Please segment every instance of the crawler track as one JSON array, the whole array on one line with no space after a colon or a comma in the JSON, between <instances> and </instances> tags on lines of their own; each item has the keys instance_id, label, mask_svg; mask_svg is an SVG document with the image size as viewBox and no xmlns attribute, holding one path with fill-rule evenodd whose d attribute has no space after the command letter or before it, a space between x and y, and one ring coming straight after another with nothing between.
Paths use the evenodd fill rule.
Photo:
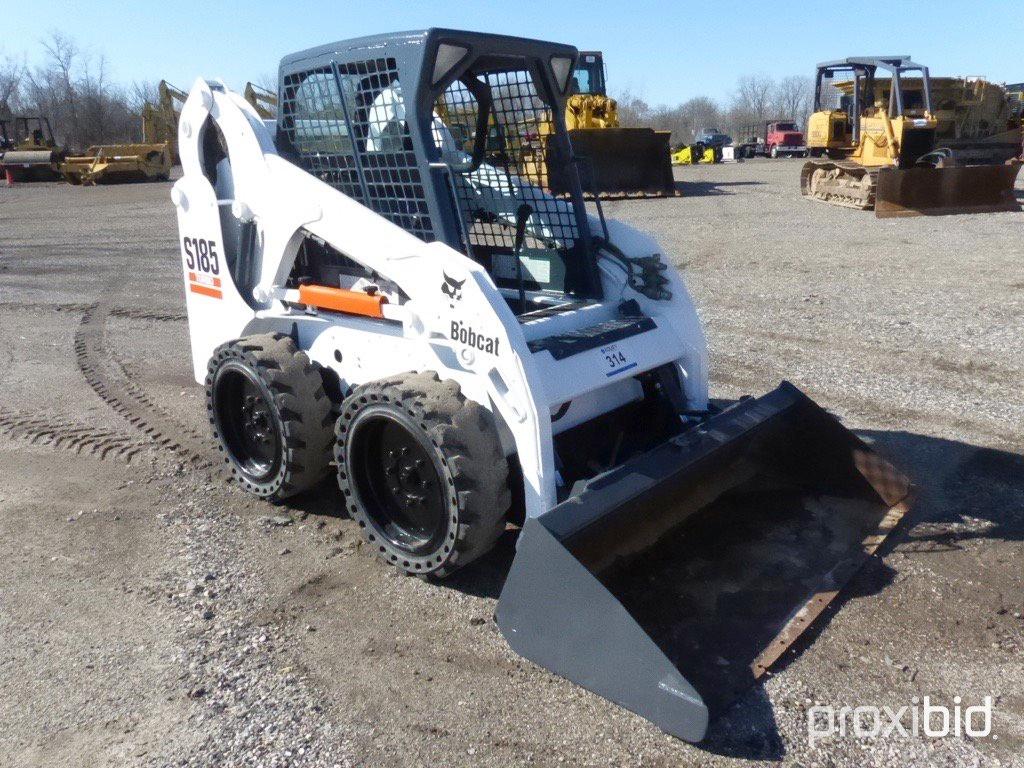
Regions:
<instances>
[{"instance_id":1,"label":"crawler track","mask_svg":"<svg viewBox=\"0 0 1024 768\"><path fill-rule=\"evenodd\" d=\"M801 191L804 197L834 205L862 210L873 210L875 206L878 170L862 166L849 162L826 160L809 160L804 164L801 174Z\"/></svg>"},{"instance_id":2,"label":"crawler track","mask_svg":"<svg viewBox=\"0 0 1024 768\"><path fill-rule=\"evenodd\" d=\"M211 447L204 439L175 421L130 377L123 367L115 364L117 371L112 373L108 361L109 357L105 348L105 322L113 312L107 303L101 302L90 306L83 313L81 322L75 336L74 348L78 366L87 382L101 399L157 444L171 450L196 467L205 467L213 464Z\"/></svg>"}]
</instances>

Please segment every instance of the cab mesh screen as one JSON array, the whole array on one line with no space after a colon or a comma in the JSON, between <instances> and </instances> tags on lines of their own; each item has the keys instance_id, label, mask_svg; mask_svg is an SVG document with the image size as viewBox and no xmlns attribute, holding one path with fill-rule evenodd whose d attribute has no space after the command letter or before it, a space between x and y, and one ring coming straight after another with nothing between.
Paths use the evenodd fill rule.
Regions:
<instances>
[{"instance_id":1,"label":"cab mesh screen","mask_svg":"<svg viewBox=\"0 0 1024 768\"><path fill-rule=\"evenodd\" d=\"M395 59L383 58L320 68L287 75L284 82L281 127L293 149L300 167L425 241L434 240L434 233L406 119L405 104Z\"/></svg>"},{"instance_id":2,"label":"cab mesh screen","mask_svg":"<svg viewBox=\"0 0 1024 768\"><path fill-rule=\"evenodd\" d=\"M551 110L539 95L529 71L515 70L470 74L445 89L436 112L450 134L442 138L435 127L435 141L443 148L451 140L466 161L473 149L479 106L477 100L466 83L487 88L492 103L483 161L477 169L455 175L455 193L470 246L482 246L510 252L514 247L516 210L524 203L532 208L530 238L542 247L569 250L580 236L572 204L546 193L548 162L559 162L550 129ZM477 83L466 81L475 76Z\"/></svg>"}]
</instances>

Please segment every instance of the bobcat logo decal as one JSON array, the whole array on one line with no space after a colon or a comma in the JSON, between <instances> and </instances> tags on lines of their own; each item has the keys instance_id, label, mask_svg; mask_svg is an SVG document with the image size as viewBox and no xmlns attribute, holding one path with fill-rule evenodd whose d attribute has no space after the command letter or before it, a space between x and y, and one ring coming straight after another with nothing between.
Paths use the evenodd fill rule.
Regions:
<instances>
[{"instance_id":1,"label":"bobcat logo decal","mask_svg":"<svg viewBox=\"0 0 1024 768\"><path fill-rule=\"evenodd\" d=\"M462 287L466 280L458 281L443 273L444 281L441 286L441 292L448 297L451 308L454 308L455 301L460 301L462 297Z\"/></svg>"}]
</instances>

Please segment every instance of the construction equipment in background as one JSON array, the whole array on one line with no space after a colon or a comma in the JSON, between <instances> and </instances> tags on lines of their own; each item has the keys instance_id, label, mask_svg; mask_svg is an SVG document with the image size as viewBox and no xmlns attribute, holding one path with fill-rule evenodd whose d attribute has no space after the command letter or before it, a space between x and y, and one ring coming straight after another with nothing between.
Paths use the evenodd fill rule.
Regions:
<instances>
[{"instance_id":1,"label":"construction equipment in background","mask_svg":"<svg viewBox=\"0 0 1024 768\"><path fill-rule=\"evenodd\" d=\"M22 116L11 118L10 123L11 131L6 141L10 146L0 156L0 165L9 178L14 181L48 181L60 179L60 165L66 153L57 146L48 118L40 116Z\"/></svg>"},{"instance_id":2,"label":"construction equipment in background","mask_svg":"<svg viewBox=\"0 0 1024 768\"><path fill-rule=\"evenodd\" d=\"M775 158L787 156L792 157L806 157L808 153L803 133L793 120L775 120L758 124L746 125L740 130L740 135L746 136L747 140L736 146L736 154L740 157L751 159L758 156Z\"/></svg>"},{"instance_id":3,"label":"construction equipment in background","mask_svg":"<svg viewBox=\"0 0 1024 768\"><path fill-rule=\"evenodd\" d=\"M161 80L158 86L158 100L156 104L148 102L143 106L142 119L143 144L157 144L168 143L172 165L177 165L180 161L177 146L177 129L180 110L187 97L186 93L172 85L165 80Z\"/></svg>"},{"instance_id":4,"label":"construction equipment in background","mask_svg":"<svg viewBox=\"0 0 1024 768\"><path fill-rule=\"evenodd\" d=\"M156 144L123 144L90 146L82 156L67 156L60 166L61 175L70 183L86 185L156 181L168 181L172 165L169 142Z\"/></svg>"},{"instance_id":5,"label":"construction equipment in background","mask_svg":"<svg viewBox=\"0 0 1024 768\"><path fill-rule=\"evenodd\" d=\"M808 153L803 133L797 124L790 120L766 122L763 129L764 139L762 145L765 155L771 158L786 157L806 157Z\"/></svg>"},{"instance_id":6,"label":"construction equipment in background","mask_svg":"<svg viewBox=\"0 0 1024 768\"><path fill-rule=\"evenodd\" d=\"M1006 84L1005 87L1010 105L1011 114L1018 120L1024 118L1024 82L1016 83Z\"/></svg>"},{"instance_id":7,"label":"construction equipment in background","mask_svg":"<svg viewBox=\"0 0 1024 768\"><path fill-rule=\"evenodd\" d=\"M620 126L616 101L607 95L605 65L601 51L582 51L572 77L571 93L566 100L564 116L574 152L581 159L585 193L603 198L674 196L678 194L671 170L669 143L670 132L644 128L624 128ZM557 194L568 194L572 182L561 173L562 164L557 161L547 163L547 186ZM552 121L547 120L542 127L539 138L544 143L555 131Z\"/></svg>"},{"instance_id":8,"label":"construction equipment in background","mask_svg":"<svg viewBox=\"0 0 1024 768\"><path fill-rule=\"evenodd\" d=\"M950 158L957 164L1001 164L1020 155L1021 137L1021 117L1009 88L991 82L981 77L930 77L931 102L936 123L935 134L936 146L948 150ZM908 77L900 79L906 102L917 104L923 103L923 86L921 78ZM887 103L890 97L891 81L887 78L876 78L876 89L880 100ZM836 83L836 88L848 99L852 98L853 81Z\"/></svg>"},{"instance_id":9,"label":"construction equipment in background","mask_svg":"<svg viewBox=\"0 0 1024 768\"><path fill-rule=\"evenodd\" d=\"M243 94L245 99L255 110L262 120L272 120L276 118L277 113L278 99L277 94L270 90L251 82L247 82Z\"/></svg>"},{"instance_id":10,"label":"construction equipment in background","mask_svg":"<svg viewBox=\"0 0 1024 768\"><path fill-rule=\"evenodd\" d=\"M958 165L954 152L935 141L938 126L927 67L914 63L908 56L856 57L817 65L814 112L809 121L807 142L810 153L817 158L806 161L801 174L801 192L807 198L864 210L874 209L878 217L949 214L1021 210L1013 191L1020 164L1016 161L1003 165ZM921 84L916 92L904 88L904 74L916 72ZM889 78L875 79L878 69L889 73Z\"/></svg>"},{"instance_id":11,"label":"construction equipment in background","mask_svg":"<svg viewBox=\"0 0 1024 768\"><path fill-rule=\"evenodd\" d=\"M513 650L651 720L671 734L697 742L710 720L759 678L815 619L897 523L909 504L907 478L792 385L726 405L710 401L707 342L689 292L669 255L646 233L587 210L567 126L556 119L546 142L569 193L556 197L545 189L529 143L511 140L566 108L577 50L566 45L444 28L354 39L285 56L280 65L280 113L273 132L246 101L220 84L197 80L182 111L179 137L184 176L173 185L195 379L206 387L209 421L240 488L275 501L312 488L333 471L370 551L403 573L439 579L485 555L511 524L519 528L516 552L496 609L497 623ZM469 133L456 138L435 105L442 102L447 119Z\"/></svg>"},{"instance_id":12,"label":"construction equipment in background","mask_svg":"<svg viewBox=\"0 0 1024 768\"><path fill-rule=\"evenodd\" d=\"M722 157L722 147L707 146L700 142L689 145L683 145L671 153L671 165L714 164L720 162Z\"/></svg>"}]
</instances>

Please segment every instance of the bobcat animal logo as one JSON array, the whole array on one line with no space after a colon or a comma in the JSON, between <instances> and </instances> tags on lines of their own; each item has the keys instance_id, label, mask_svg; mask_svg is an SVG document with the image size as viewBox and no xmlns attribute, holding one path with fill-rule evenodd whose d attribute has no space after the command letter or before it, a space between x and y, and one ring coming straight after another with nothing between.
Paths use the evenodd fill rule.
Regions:
<instances>
[{"instance_id":1,"label":"bobcat animal logo","mask_svg":"<svg viewBox=\"0 0 1024 768\"><path fill-rule=\"evenodd\" d=\"M462 294L462 287L465 283L465 279L458 281L443 273L444 281L441 286L442 291L449 299L450 306L454 308L454 302L461 300Z\"/></svg>"}]
</instances>

